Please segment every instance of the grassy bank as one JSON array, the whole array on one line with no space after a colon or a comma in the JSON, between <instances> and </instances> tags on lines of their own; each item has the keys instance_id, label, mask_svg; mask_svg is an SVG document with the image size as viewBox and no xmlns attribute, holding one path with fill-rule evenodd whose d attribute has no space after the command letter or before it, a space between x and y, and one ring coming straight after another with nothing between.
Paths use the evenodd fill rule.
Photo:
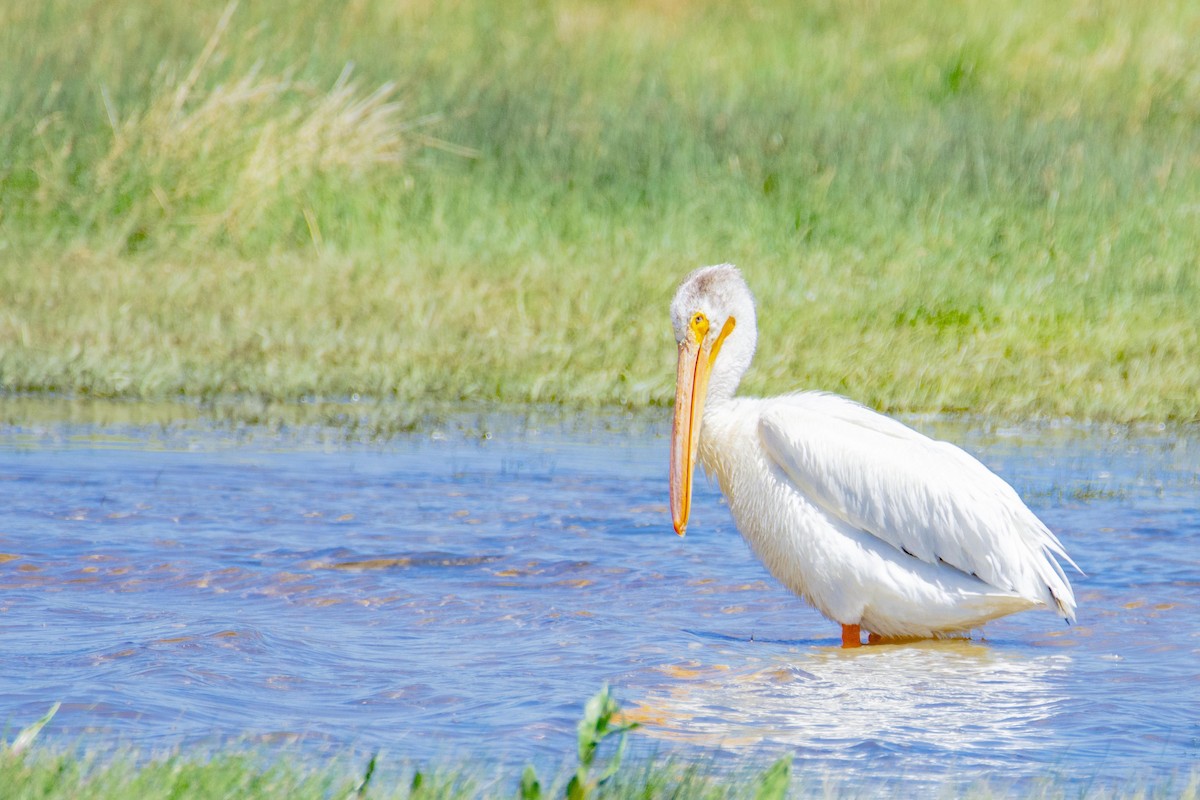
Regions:
<instances>
[{"instance_id":1,"label":"grassy bank","mask_svg":"<svg viewBox=\"0 0 1200 800\"><path fill-rule=\"evenodd\" d=\"M390 768L378 754L367 759L365 769L353 774L344 763L327 762L314 767L310 757L300 757L304 767L246 753L228 753L209 758L179 756L139 761L132 752L101 760L31 751L32 742L59 709L57 703L45 717L16 734L11 744L0 742L0 785L5 786L6 797L69 798L73 800L152 797L193 798L321 798L461 798L516 797L526 800L563 796L571 800L605 797L754 797L758 800L782 800L790 784L790 758L784 758L759 775L744 774L719 780L697 767L648 763L621 771L627 742L624 734L638 725L621 723L617 704L606 687L587 702L577 729L576 769L552 778L544 785L535 768L528 765L519 777L504 775L487 777L479 768L443 768L428 772L419 767ZM617 746L600 749L605 739L619 739Z\"/></svg>"},{"instance_id":2,"label":"grassy bank","mask_svg":"<svg viewBox=\"0 0 1200 800\"><path fill-rule=\"evenodd\" d=\"M647 3L414 2L179 4L51 1L0 8L0 382L6 390L147 398L245 396L287 401L306 396L648 404L670 401L674 348L664 311L674 285L691 266L728 260L741 264L760 299L761 353L748 390L831 389L889 411L966 410L1018 417L1066 415L1113 420L1195 420L1200 391L1200 117L1200 9L1191 3L878 3Z\"/></svg>"},{"instance_id":3,"label":"grassy bank","mask_svg":"<svg viewBox=\"0 0 1200 800\"><path fill-rule=\"evenodd\" d=\"M476 800L520 797L520 775L481 774L468 768L446 768L422 773L414 789L411 769L401 777L378 775L366 792L358 793L363 775L352 775L346 763L321 767L279 764L265 767L260 757L227 755L210 758L179 756L139 762L130 756L100 763L72 757L36 754L22 759L0 759L0 776L8 797L24 800L134 800L169 797L179 800L277 800L356 800L361 797L376 800ZM657 764L632 764L591 796L597 798L648 798L669 797L691 800L782 797L762 792L766 772L749 772L717 778L701 769L663 763ZM979 784L972 786L948 784L938 796L983 800L998 798L1028 798L1036 800L1194 800L1200 794L1198 781L1168 780L1150 784L1133 781L1123 788L1083 786L1049 779L1018 791L1011 786ZM789 797L833 799L844 798L912 797L912 787L882 782L861 786L839 784L837 780L796 777L789 784ZM565 797L565 779L546 784L541 797Z\"/></svg>"},{"instance_id":4,"label":"grassy bank","mask_svg":"<svg viewBox=\"0 0 1200 800\"><path fill-rule=\"evenodd\" d=\"M513 797L529 800L563 796L571 800L606 797L679 797L700 798L753 797L757 800L783 800L791 784L791 757L784 757L760 774L730 774L720 779L701 767L649 762L633 767L623 763L628 733L639 725L621 720L618 705L606 686L585 704L577 729L576 767L544 782L534 767L526 766L519 778L506 775L485 777L478 768L444 768L429 772L419 767L389 768L377 754L367 760L365 769L354 776L344 764L326 763L313 768L310 758L300 758L308 767L289 766L278 759L262 759L246 753L223 754L207 759L175 756L138 763L134 753L126 753L102 761L30 750L33 742L60 707L57 703L44 717L16 734L11 743L0 742L0 784L6 787L6 797L68 798L136 798L144 796L182 798L322 798L462 798Z\"/></svg>"},{"instance_id":5,"label":"grassy bank","mask_svg":"<svg viewBox=\"0 0 1200 800\"><path fill-rule=\"evenodd\" d=\"M17 733L11 743L0 742L0 781L6 797L44 800L167 797L190 800L221 798L305 800L410 798L414 800L497 798L587 800L605 798L744 798L758 800L783 800L788 797L850 798L855 797L910 797L918 788L899 781L846 780L832 776L793 775L792 756L785 756L763 770L726 766L717 771L702 760L691 765L663 759L626 761L627 732L638 726L623 722L617 703L606 688L586 702L577 730L576 766L549 777L528 765L521 774L487 774L475 767L442 767L431 771L418 766L389 764L376 753L357 771L344 762L320 761L303 755L294 762L241 751L208 757L179 755L147 760L130 751L102 759L31 749L35 738L58 709L57 704L44 718ZM983 782L947 781L941 794L982 800L998 797L1105 799L1166 797L1196 800L1200 779L1161 775L1153 784L1132 780L1127 788L1073 783L1056 779L1030 781L1025 787L993 787ZM932 787L924 784L919 791L928 794Z\"/></svg>"}]
</instances>

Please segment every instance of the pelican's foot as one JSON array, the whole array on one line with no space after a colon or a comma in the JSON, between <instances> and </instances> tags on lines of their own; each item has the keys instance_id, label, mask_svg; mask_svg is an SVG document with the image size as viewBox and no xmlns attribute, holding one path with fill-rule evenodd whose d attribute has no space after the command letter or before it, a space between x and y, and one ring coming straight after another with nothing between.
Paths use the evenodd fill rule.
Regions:
<instances>
[{"instance_id":1,"label":"pelican's foot","mask_svg":"<svg viewBox=\"0 0 1200 800\"><path fill-rule=\"evenodd\" d=\"M882 643L885 639L879 634L872 632L868 634L868 644L874 645Z\"/></svg>"},{"instance_id":2,"label":"pelican's foot","mask_svg":"<svg viewBox=\"0 0 1200 800\"><path fill-rule=\"evenodd\" d=\"M859 625L850 625L842 624L842 648L853 648L862 646L860 627Z\"/></svg>"}]
</instances>

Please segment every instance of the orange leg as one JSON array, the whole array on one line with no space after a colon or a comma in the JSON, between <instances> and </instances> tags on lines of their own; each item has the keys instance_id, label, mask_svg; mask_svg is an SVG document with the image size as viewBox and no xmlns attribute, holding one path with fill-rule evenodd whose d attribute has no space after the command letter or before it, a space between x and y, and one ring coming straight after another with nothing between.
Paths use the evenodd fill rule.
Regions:
<instances>
[{"instance_id":1,"label":"orange leg","mask_svg":"<svg viewBox=\"0 0 1200 800\"><path fill-rule=\"evenodd\" d=\"M861 646L861 635L859 625L848 625L842 624L842 648L852 648Z\"/></svg>"},{"instance_id":2,"label":"orange leg","mask_svg":"<svg viewBox=\"0 0 1200 800\"><path fill-rule=\"evenodd\" d=\"M868 634L868 644L878 644L883 641L883 637L876 633L872 632Z\"/></svg>"}]
</instances>

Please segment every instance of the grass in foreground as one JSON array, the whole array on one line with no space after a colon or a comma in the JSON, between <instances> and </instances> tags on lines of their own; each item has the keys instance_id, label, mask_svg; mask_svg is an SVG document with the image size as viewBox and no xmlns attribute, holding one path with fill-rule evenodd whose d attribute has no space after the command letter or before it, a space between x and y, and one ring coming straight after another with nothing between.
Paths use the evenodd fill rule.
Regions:
<instances>
[{"instance_id":1,"label":"grass in foreground","mask_svg":"<svg viewBox=\"0 0 1200 800\"><path fill-rule=\"evenodd\" d=\"M889 411L967 410L1011 416L1068 416L1120 420L1196 420L1200 386L1200 59L1200 5L1081 2L1066 10L1027 0L1011 3L756 4L752 10L720 3L584 2L350 3L162 4L52 1L0 8L0 388L142 398L238 395L289 401L305 396L646 404L670 401L673 347L664 311L675 283L693 265L737 261L760 298L761 354L748 390L831 389Z\"/></svg>"},{"instance_id":2,"label":"grass in foreground","mask_svg":"<svg viewBox=\"0 0 1200 800\"><path fill-rule=\"evenodd\" d=\"M315 771L278 764L267 766L250 754L220 754L209 759L189 759L177 756L135 764L131 757L111 759L101 764L69 756L28 752L36 736L57 711L57 703L45 717L17 734L11 745L0 745L0 786L5 786L5 797L86 799L155 797L190 798L322 798L454 798L513 797L530 800L561 796L571 800L606 797L657 797L666 795L698 798L753 797L757 800L783 800L790 782L790 757L781 760L757 777L737 784L712 778L698 767L645 765L621 770L626 743L625 734L638 724L620 722L618 706L606 687L587 702L577 730L577 767L565 778L559 776L545 786L533 767L527 767L517 781L503 777L481 778L477 772L409 769L403 780L378 774L378 756L370 758L363 774L352 777L331 765ZM600 744L611 738L620 739L615 752L600 753Z\"/></svg>"},{"instance_id":3,"label":"grass in foreground","mask_svg":"<svg viewBox=\"0 0 1200 800\"><path fill-rule=\"evenodd\" d=\"M712 772L704 765L672 762L624 763L625 733L637 725L622 723L616 702L606 688L589 700L578 726L577 767L545 785L531 766L518 778L507 776L484 778L471 769L428 771L408 769L401 781L395 774L384 776L374 756L360 775L350 776L342 766L327 764L318 768L291 766L278 761L265 767L263 759L240 753L190 759L180 755L138 763L132 755L101 761L29 750L40 729L56 714L57 704L45 717L17 734L11 744L0 743L0 783L8 798L92 800L137 800L143 797L168 797L184 800L211 798L322 800L470 798L517 798L521 800L611 798L744 798L756 800L782 800L787 797L911 797L912 789L900 784L817 784L803 778L793 783L791 756L786 756L761 772ZM1200 795L1200 775L1185 782L1167 779L1156 785L1138 784L1127 789L1089 787L1048 781L1019 792L978 784L970 787L946 785L945 795L971 798L1014 797L1045 798L1172 798L1194 800ZM599 748L606 739L619 739L616 750Z\"/></svg>"}]
</instances>

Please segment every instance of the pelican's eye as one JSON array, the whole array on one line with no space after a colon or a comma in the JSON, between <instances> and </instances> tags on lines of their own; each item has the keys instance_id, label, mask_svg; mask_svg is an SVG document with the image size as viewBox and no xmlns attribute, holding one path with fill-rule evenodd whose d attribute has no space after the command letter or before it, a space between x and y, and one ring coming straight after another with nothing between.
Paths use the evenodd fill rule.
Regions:
<instances>
[{"instance_id":1,"label":"pelican's eye","mask_svg":"<svg viewBox=\"0 0 1200 800\"><path fill-rule=\"evenodd\" d=\"M689 326L697 341L703 342L709 329L709 322L705 314L701 312L695 312L692 316L689 322Z\"/></svg>"}]
</instances>

